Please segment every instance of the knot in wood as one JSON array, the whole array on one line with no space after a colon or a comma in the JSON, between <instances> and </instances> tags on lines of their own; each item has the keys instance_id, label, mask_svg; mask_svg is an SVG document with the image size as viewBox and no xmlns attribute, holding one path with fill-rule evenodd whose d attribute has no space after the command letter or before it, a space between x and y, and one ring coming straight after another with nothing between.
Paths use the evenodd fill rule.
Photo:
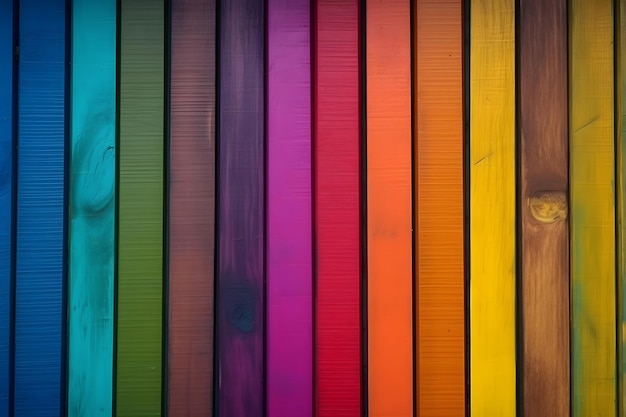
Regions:
<instances>
[{"instance_id":1,"label":"knot in wood","mask_svg":"<svg viewBox=\"0 0 626 417\"><path fill-rule=\"evenodd\" d=\"M567 216L567 200L565 192L561 191L542 191L533 194L528 198L528 202L531 214L539 222L547 224L565 220Z\"/></svg>"},{"instance_id":2,"label":"knot in wood","mask_svg":"<svg viewBox=\"0 0 626 417\"><path fill-rule=\"evenodd\" d=\"M250 333L254 331L255 327L255 320L256 298L254 289L246 286L239 286L237 287L225 288L223 293L226 312L226 317L229 323L243 333Z\"/></svg>"}]
</instances>

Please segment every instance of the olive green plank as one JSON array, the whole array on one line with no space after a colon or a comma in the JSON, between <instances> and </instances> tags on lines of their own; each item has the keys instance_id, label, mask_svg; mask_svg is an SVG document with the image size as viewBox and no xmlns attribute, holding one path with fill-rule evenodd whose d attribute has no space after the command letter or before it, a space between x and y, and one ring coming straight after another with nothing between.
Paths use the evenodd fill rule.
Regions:
<instances>
[{"instance_id":1,"label":"olive green plank","mask_svg":"<svg viewBox=\"0 0 626 417\"><path fill-rule=\"evenodd\" d=\"M570 166L571 299L571 339L572 417L611 417L616 415L616 323L615 296L616 284L615 241L614 142L613 0L572 0L569 5L569 106Z\"/></svg>"},{"instance_id":2,"label":"olive green plank","mask_svg":"<svg viewBox=\"0 0 626 417\"><path fill-rule=\"evenodd\" d=\"M165 6L163 0L121 0L120 65L119 187L117 335L116 417L135 417L161 415L163 286L164 128L164 79Z\"/></svg>"}]
</instances>

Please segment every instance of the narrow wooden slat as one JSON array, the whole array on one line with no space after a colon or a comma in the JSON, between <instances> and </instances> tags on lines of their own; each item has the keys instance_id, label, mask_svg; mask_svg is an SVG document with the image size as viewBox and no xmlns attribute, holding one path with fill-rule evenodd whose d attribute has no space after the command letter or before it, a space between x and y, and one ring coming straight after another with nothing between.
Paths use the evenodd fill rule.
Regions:
<instances>
[{"instance_id":1,"label":"narrow wooden slat","mask_svg":"<svg viewBox=\"0 0 626 417\"><path fill-rule=\"evenodd\" d=\"M264 283L264 69L264 2L260 0L229 0L220 3L219 63L220 87L219 93L218 172L218 219L219 231L217 269L217 325L218 363L217 412L220 417L260 417L264 415L264 328L265 324Z\"/></svg>"},{"instance_id":2,"label":"narrow wooden slat","mask_svg":"<svg viewBox=\"0 0 626 417\"><path fill-rule=\"evenodd\" d=\"M519 93L520 119L519 124L521 176L520 198L521 226L521 261L523 344L523 404L525 416L568 417L570 388L569 369L569 260L567 208L568 166L567 55L567 20L565 0L520 0Z\"/></svg>"},{"instance_id":3,"label":"narrow wooden slat","mask_svg":"<svg viewBox=\"0 0 626 417\"><path fill-rule=\"evenodd\" d=\"M359 0L316 0L314 12L314 80L313 84L314 110L315 183L316 289L316 405L318 417L361 417L361 269L360 163L361 151L359 65Z\"/></svg>"},{"instance_id":4,"label":"narrow wooden slat","mask_svg":"<svg viewBox=\"0 0 626 417\"><path fill-rule=\"evenodd\" d=\"M618 304L617 321L618 349L617 353L618 405L618 415L622 417L626 416L626 142L626 14L626 6L621 0L615 2L615 19L616 25L614 37L615 41L616 81L615 89L616 111L616 151L617 173L616 177L617 205L617 254L618 258L617 297Z\"/></svg>"},{"instance_id":5,"label":"narrow wooden slat","mask_svg":"<svg viewBox=\"0 0 626 417\"><path fill-rule=\"evenodd\" d=\"M312 387L313 380L312 301L312 219L311 172L311 81L310 0L267 0L267 69L267 122L267 220L267 370L267 417L313 416Z\"/></svg>"},{"instance_id":6,"label":"narrow wooden slat","mask_svg":"<svg viewBox=\"0 0 626 417\"><path fill-rule=\"evenodd\" d=\"M64 323L65 243L66 239L65 220L66 98L66 0L19 0L19 67L17 187L17 219L14 363L14 417L59 417L64 405Z\"/></svg>"},{"instance_id":7,"label":"narrow wooden slat","mask_svg":"<svg viewBox=\"0 0 626 417\"><path fill-rule=\"evenodd\" d=\"M470 6L471 35L470 44L470 136L469 140L470 222L470 365L471 416L476 417L514 416L516 411L515 305L515 194L515 151L514 20L515 2L511 0L473 0Z\"/></svg>"},{"instance_id":8,"label":"narrow wooden slat","mask_svg":"<svg viewBox=\"0 0 626 417\"><path fill-rule=\"evenodd\" d=\"M168 346L168 408L170 416L212 416L213 392L214 274L215 204L215 118L216 0L171 0L171 41L170 64L171 72L169 170L169 207Z\"/></svg>"},{"instance_id":9,"label":"narrow wooden slat","mask_svg":"<svg viewBox=\"0 0 626 417\"><path fill-rule=\"evenodd\" d=\"M68 354L68 417L110 416L112 411L112 388L114 295L115 156L116 102L116 2L112 0L74 0L72 4L72 54L70 144L71 150L69 203L70 207L69 230L68 323L69 331Z\"/></svg>"},{"instance_id":10,"label":"narrow wooden slat","mask_svg":"<svg viewBox=\"0 0 626 417\"><path fill-rule=\"evenodd\" d=\"M165 9L163 0L121 0L120 70L119 181L117 325L116 416L161 415L162 368L163 225L164 113L164 81Z\"/></svg>"},{"instance_id":11,"label":"narrow wooden slat","mask_svg":"<svg viewBox=\"0 0 626 417\"><path fill-rule=\"evenodd\" d=\"M367 232L368 269L367 273L368 315L368 384L369 414L373 417L410 417L413 412L413 384L412 359L413 311L412 260L411 125L410 0L366 0L367 152Z\"/></svg>"},{"instance_id":12,"label":"narrow wooden slat","mask_svg":"<svg viewBox=\"0 0 626 417\"><path fill-rule=\"evenodd\" d=\"M14 183L15 178L14 165L13 91L14 43L13 31L14 9L13 0L0 0L0 300L4 300L0 304L0 417L8 417L10 412L9 407L9 402L11 378L10 371L11 332L12 260L14 249L12 227Z\"/></svg>"},{"instance_id":13,"label":"narrow wooden slat","mask_svg":"<svg viewBox=\"0 0 626 417\"><path fill-rule=\"evenodd\" d=\"M417 377L416 394L419 416L459 416L465 413L465 322L464 236L463 167L464 163L463 124L462 6L461 0L417 0L413 7L414 17L413 31L414 127L415 246L416 288L416 339Z\"/></svg>"},{"instance_id":14,"label":"narrow wooden slat","mask_svg":"<svg viewBox=\"0 0 626 417\"><path fill-rule=\"evenodd\" d=\"M569 94L570 170L571 284L572 310L571 321L572 416L614 416L616 412L616 369L615 262L614 161L613 2L609 0L594 1L572 0L570 7Z\"/></svg>"}]
</instances>

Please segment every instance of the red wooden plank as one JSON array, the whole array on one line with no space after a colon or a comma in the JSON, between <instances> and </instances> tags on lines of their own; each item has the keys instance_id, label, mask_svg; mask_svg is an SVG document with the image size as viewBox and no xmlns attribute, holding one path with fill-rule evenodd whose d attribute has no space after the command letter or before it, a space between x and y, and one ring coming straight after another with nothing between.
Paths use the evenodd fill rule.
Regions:
<instances>
[{"instance_id":1,"label":"red wooden plank","mask_svg":"<svg viewBox=\"0 0 626 417\"><path fill-rule=\"evenodd\" d=\"M361 342L360 337L361 266L360 162L361 146L360 140L359 45L359 0L317 0L314 12L314 83L315 217L317 282L316 361L317 416L322 417L361 417Z\"/></svg>"}]
</instances>

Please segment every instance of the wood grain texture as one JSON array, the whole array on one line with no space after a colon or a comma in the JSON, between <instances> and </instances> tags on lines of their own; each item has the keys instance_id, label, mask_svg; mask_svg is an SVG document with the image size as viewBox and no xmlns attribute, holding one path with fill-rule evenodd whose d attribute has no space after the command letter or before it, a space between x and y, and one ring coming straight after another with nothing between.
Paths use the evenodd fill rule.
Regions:
<instances>
[{"instance_id":1,"label":"wood grain texture","mask_svg":"<svg viewBox=\"0 0 626 417\"><path fill-rule=\"evenodd\" d=\"M470 231L470 382L471 390L470 409L472 417L515 416L516 410L515 269L515 195L515 81L514 19L515 5L514 0L475 0L471 2L470 77Z\"/></svg>"},{"instance_id":2,"label":"wood grain texture","mask_svg":"<svg viewBox=\"0 0 626 417\"><path fill-rule=\"evenodd\" d=\"M0 417L8 417L10 412L9 405L10 388L11 380L10 365L12 309L11 305L12 287L12 267L14 248L12 228L14 184L15 178L14 151L15 143L13 98L14 64L14 42L13 31L14 9L13 0L0 0L0 300L4 300L0 304Z\"/></svg>"},{"instance_id":3,"label":"wood grain texture","mask_svg":"<svg viewBox=\"0 0 626 417\"><path fill-rule=\"evenodd\" d=\"M260 417L265 415L264 384L264 328L265 324L264 283L264 171L264 43L265 33L263 0L230 0L220 4L220 46L219 67L220 71L218 153L219 178L218 207L219 230L217 280L217 326L218 361L217 414L221 417Z\"/></svg>"},{"instance_id":4,"label":"wood grain texture","mask_svg":"<svg viewBox=\"0 0 626 417\"><path fill-rule=\"evenodd\" d=\"M65 350L64 346L66 250L66 200L65 196L66 146L66 27L66 0L19 0L19 61L17 186L17 195L14 372L14 417L57 417L64 411L65 395L64 380Z\"/></svg>"},{"instance_id":5,"label":"wood grain texture","mask_svg":"<svg viewBox=\"0 0 626 417\"><path fill-rule=\"evenodd\" d=\"M312 261L311 95L311 53L310 0L268 0L267 5L267 185L267 353L267 417L313 416L313 396Z\"/></svg>"},{"instance_id":6,"label":"wood grain texture","mask_svg":"<svg viewBox=\"0 0 626 417\"><path fill-rule=\"evenodd\" d=\"M373 417L408 417L413 415L413 305L412 260L411 95L410 2L406 0L366 0L367 148L367 199L368 267L367 279L368 307L368 385L369 415Z\"/></svg>"},{"instance_id":7,"label":"wood grain texture","mask_svg":"<svg viewBox=\"0 0 626 417\"><path fill-rule=\"evenodd\" d=\"M169 238L168 315L168 410L171 417L187 416L211 417L213 400L214 311L215 190L215 172L216 32L216 2L212 0L172 0L171 5L171 29L170 68L171 74L169 168Z\"/></svg>"},{"instance_id":8,"label":"wood grain texture","mask_svg":"<svg viewBox=\"0 0 626 417\"><path fill-rule=\"evenodd\" d=\"M613 1L599 0L592 3L582 0L573 0L570 4L569 97L570 171L571 291L572 416L614 416L616 412L616 357L615 261L614 162Z\"/></svg>"},{"instance_id":9,"label":"wood grain texture","mask_svg":"<svg viewBox=\"0 0 626 417\"><path fill-rule=\"evenodd\" d=\"M618 258L617 293L617 375L618 389L617 394L618 415L622 417L626 416L626 251L626 128L626 6L623 1L616 1L614 10L616 26L615 31L615 68L617 72L615 76L615 111L617 128L615 129L616 135L616 155L615 160L617 164L616 179L617 203L617 254Z\"/></svg>"},{"instance_id":10,"label":"wood grain texture","mask_svg":"<svg viewBox=\"0 0 626 417\"><path fill-rule=\"evenodd\" d=\"M116 165L115 157L116 107L116 2L112 0L74 0L72 4L72 70L71 77L70 156L68 314L68 417L110 416L112 411L113 366L115 220L115 201Z\"/></svg>"},{"instance_id":11,"label":"wood grain texture","mask_svg":"<svg viewBox=\"0 0 626 417\"><path fill-rule=\"evenodd\" d=\"M567 213L568 163L567 58L567 17L565 0L521 0L519 11L520 33L519 44L519 122L521 181L519 204L521 216L521 273L523 340L523 405L525 416L568 417L570 409L569 348L569 258Z\"/></svg>"},{"instance_id":12,"label":"wood grain texture","mask_svg":"<svg viewBox=\"0 0 626 417\"><path fill-rule=\"evenodd\" d=\"M463 107L462 2L458 0L417 0L413 7L414 19L413 29L414 95L414 173L415 219L416 315L415 319L416 333L417 382L416 386L417 410L419 416L457 416L465 414L465 308L464 239L464 166Z\"/></svg>"},{"instance_id":13,"label":"wood grain texture","mask_svg":"<svg viewBox=\"0 0 626 417\"><path fill-rule=\"evenodd\" d=\"M314 80L313 84L314 110L315 212L316 322L316 408L318 417L361 417L361 361L361 195L360 191L361 149L359 26L359 0L316 0L314 8Z\"/></svg>"},{"instance_id":14,"label":"wood grain texture","mask_svg":"<svg viewBox=\"0 0 626 417\"><path fill-rule=\"evenodd\" d=\"M121 0L120 59L119 77L120 81L119 169L118 254L116 416L123 417L160 415L162 406L163 249L164 167L164 83L165 9L163 0Z\"/></svg>"}]
</instances>

